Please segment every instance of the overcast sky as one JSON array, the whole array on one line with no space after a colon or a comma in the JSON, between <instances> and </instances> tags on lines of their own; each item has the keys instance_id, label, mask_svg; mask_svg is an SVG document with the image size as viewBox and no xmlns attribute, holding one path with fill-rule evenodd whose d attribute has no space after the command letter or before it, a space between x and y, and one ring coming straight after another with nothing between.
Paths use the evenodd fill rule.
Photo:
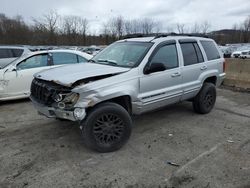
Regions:
<instances>
[{"instance_id":1,"label":"overcast sky","mask_svg":"<svg viewBox=\"0 0 250 188\"><path fill-rule=\"evenodd\" d=\"M166 31L168 27L172 27L176 25L176 22L190 25L196 22L198 23L203 22L206 20L210 22L213 30L227 28L231 28L233 24L242 22L250 13L250 0L0 0L0 13L4 13L8 16L22 15L26 22L32 23L32 18L38 18L45 14L50 10L56 10L61 15L74 15L84 17L89 20L90 29L92 33L99 33L101 29L102 23L106 21L111 17L122 15L125 19L144 18L151 18L160 22L162 26L162 31Z\"/></svg>"}]
</instances>

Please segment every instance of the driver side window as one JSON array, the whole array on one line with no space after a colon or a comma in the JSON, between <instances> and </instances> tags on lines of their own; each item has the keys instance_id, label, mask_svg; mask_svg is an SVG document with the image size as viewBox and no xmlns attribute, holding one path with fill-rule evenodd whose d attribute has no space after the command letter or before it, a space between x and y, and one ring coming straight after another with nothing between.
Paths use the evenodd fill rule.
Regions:
<instances>
[{"instance_id":1,"label":"driver side window","mask_svg":"<svg viewBox=\"0 0 250 188\"><path fill-rule=\"evenodd\" d=\"M48 58L47 54L41 54L43 55L38 55L30 57L18 64L16 68L18 69L16 70L21 70L35 68L46 66L47 66L47 62Z\"/></svg>"},{"instance_id":2,"label":"driver side window","mask_svg":"<svg viewBox=\"0 0 250 188\"><path fill-rule=\"evenodd\" d=\"M171 69L175 68L179 66L178 63L178 59L176 45L174 44L170 44L168 45L167 45L160 47L156 53L154 55L151 61L153 63L162 63L165 67L167 69Z\"/></svg>"}]
</instances>

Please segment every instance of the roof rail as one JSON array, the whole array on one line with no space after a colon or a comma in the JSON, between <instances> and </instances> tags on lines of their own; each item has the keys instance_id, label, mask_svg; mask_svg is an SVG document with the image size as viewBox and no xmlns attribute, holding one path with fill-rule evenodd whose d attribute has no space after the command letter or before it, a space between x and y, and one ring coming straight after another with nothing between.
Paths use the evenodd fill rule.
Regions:
<instances>
[{"instance_id":1,"label":"roof rail","mask_svg":"<svg viewBox=\"0 0 250 188\"><path fill-rule=\"evenodd\" d=\"M139 33L131 34L124 36L124 39L134 38L147 37L155 37L150 41L153 41L155 39L164 37L173 36L179 36L194 37L200 37L209 38L209 36L205 34L195 33L191 34L187 34L185 33L181 34L173 32L169 33L159 33L145 34Z\"/></svg>"},{"instance_id":2,"label":"roof rail","mask_svg":"<svg viewBox=\"0 0 250 188\"><path fill-rule=\"evenodd\" d=\"M173 33L165 33L157 34L153 40L158 38L172 36L181 36L196 37L200 37L209 38L207 35L203 34L198 34L200 33L196 34L184 34L186 33L180 34L176 33L172 32Z\"/></svg>"},{"instance_id":3,"label":"roof rail","mask_svg":"<svg viewBox=\"0 0 250 188\"><path fill-rule=\"evenodd\" d=\"M154 34L146 34L140 33L137 33L133 34L129 34L125 36L124 35L124 39L135 38L148 37L153 37L156 35Z\"/></svg>"}]
</instances>

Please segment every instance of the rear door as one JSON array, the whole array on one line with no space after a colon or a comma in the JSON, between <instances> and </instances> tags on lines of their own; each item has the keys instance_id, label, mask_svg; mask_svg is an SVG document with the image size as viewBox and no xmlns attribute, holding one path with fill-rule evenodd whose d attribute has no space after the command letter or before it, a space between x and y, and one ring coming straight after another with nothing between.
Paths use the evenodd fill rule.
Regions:
<instances>
[{"instance_id":1,"label":"rear door","mask_svg":"<svg viewBox=\"0 0 250 188\"><path fill-rule=\"evenodd\" d=\"M188 99L196 95L201 87L202 84L200 79L199 78L203 71L204 71L208 68L204 62L204 58L202 54L201 50L196 40L184 39L180 40L179 41L183 58L183 70L182 68L183 74L183 95L182 100Z\"/></svg>"}]
</instances>

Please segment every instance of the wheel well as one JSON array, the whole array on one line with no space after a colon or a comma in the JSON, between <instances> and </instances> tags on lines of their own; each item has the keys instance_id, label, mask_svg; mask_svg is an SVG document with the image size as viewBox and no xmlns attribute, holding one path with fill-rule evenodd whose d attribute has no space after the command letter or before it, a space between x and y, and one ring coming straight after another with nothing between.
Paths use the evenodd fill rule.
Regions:
<instances>
[{"instance_id":1,"label":"wheel well","mask_svg":"<svg viewBox=\"0 0 250 188\"><path fill-rule=\"evenodd\" d=\"M131 97L127 95L123 96L122 96L110 99L97 104L97 105L103 103L108 102L112 102L120 105L125 109L127 110L129 114L132 114L132 110ZM90 109L91 108L87 109L90 110Z\"/></svg>"},{"instance_id":2,"label":"wheel well","mask_svg":"<svg viewBox=\"0 0 250 188\"><path fill-rule=\"evenodd\" d=\"M216 85L217 77L215 76L211 76L213 77L209 77L205 79L204 84L205 82L208 83L214 83L212 84Z\"/></svg>"}]
</instances>

